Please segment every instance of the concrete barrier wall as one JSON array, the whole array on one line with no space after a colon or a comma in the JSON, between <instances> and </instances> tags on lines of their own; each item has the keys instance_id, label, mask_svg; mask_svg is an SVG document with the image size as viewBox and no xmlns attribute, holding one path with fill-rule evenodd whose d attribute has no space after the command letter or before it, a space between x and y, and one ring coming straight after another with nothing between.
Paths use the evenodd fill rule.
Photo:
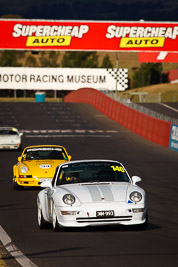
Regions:
<instances>
[{"instance_id":1,"label":"concrete barrier wall","mask_svg":"<svg viewBox=\"0 0 178 267\"><path fill-rule=\"evenodd\" d=\"M153 142L161 145L169 148L170 131L171 127L171 123L160 120L142 113L137 111L122 104L114 100L102 93L94 89L90 88L82 88L72 92L65 96L64 102L71 102L86 103L90 104L107 116L118 123L145 138Z\"/></svg>"}]
</instances>

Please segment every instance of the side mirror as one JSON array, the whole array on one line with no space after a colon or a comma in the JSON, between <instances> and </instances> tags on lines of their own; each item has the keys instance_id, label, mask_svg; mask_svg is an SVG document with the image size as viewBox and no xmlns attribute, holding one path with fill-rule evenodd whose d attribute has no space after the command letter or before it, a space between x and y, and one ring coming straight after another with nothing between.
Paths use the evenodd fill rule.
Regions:
<instances>
[{"instance_id":1,"label":"side mirror","mask_svg":"<svg viewBox=\"0 0 178 267\"><path fill-rule=\"evenodd\" d=\"M52 185L50 181L45 181L41 183L40 186L40 187L45 188L51 188L52 190Z\"/></svg>"},{"instance_id":2,"label":"side mirror","mask_svg":"<svg viewBox=\"0 0 178 267\"><path fill-rule=\"evenodd\" d=\"M19 133L20 138L22 135L23 137L23 133Z\"/></svg>"},{"instance_id":3,"label":"side mirror","mask_svg":"<svg viewBox=\"0 0 178 267\"><path fill-rule=\"evenodd\" d=\"M23 158L19 157L18 158L18 162L22 163L21 162L21 159Z\"/></svg>"},{"instance_id":4,"label":"side mirror","mask_svg":"<svg viewBox=\"0 0 178 267\"><path fill-rule=\"evenodd\" d=\"M138 182L142 181L141 180L141 178L137 176L132 176L132 181L134 185Z\"/></svg>"},{"instance_id":5,"label":"side mirror","mask_svg":"<svg viewBox=\"0 0 178 267\"><path fill-rule=\"evenodd\" d=\"M68 155L68 157L69 161L70 161L72 157L70 156L72 155Z\"/></svg>"}]
</instances>

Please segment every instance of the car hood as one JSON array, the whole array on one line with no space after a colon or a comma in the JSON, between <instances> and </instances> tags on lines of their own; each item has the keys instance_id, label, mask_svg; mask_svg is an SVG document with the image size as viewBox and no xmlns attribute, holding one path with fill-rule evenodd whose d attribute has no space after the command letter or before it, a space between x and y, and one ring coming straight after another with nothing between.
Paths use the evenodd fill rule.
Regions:
<instances>
[{"instance_id":1,"label":"car hood","mask_svg":"<svg viewBox=\"0 0 178 267\"><path fill-rule=\"evenodd\" d=\"M6 135L2 136L4 135L0 136L0 144L11 144L16 143L20 141L20 137L19 136L11 135L7 136L9 135Z\"/></svg>"},{"instance_id":2,"label":"car hood","mask_svg":"<svg viewBox=\"0 0 178 267\"><path fill-rule=\"evenodd\" d=\"M31 173L34 177L43 178L53 178L55 171L56 167L62 163L67 162L64 160L30 160L32 161L28 161L22 162L22 164L27 166Z\"/></svg>"},{"instance_id":3,"label":"car hood","mask_svg":"<svg viewBox=\"0 0 178 267\"><path fill-rule=\"evenodd\" d=\"M107 202L118 201L122 202L126 201L128 186L131 184L125 183L106 183L102 184L98 184L96 185L90 184L79 184L65 185L61 186L64 190L69 191L64 193L70 193L75 195L81 202L82 203L100 202L104 201ZM59 189L60 190L60 194L61 194L61 190Z\"/></svg>"}]
</instances>

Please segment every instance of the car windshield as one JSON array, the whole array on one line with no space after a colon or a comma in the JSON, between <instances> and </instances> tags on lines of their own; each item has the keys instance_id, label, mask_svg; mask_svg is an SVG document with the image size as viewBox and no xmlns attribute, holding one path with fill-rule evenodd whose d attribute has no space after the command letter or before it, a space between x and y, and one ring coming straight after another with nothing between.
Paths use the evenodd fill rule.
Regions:
<instances>
[{"instance_id":1,"label":"car windshield","mask_svg":"<svg viewBox=\"0 0 178 267\"><path fill-rule=\"evenodd\" d=\"M48 159L55 160L68 160L66 153L63 148L53 147L38 147L34 148L27 148L22 157L22 161L29 160L44 160Z\"/></svg>"},{"instance_id":2,"label":"car windshield","mask_svg":"<svg viewBox=\"0 0 178 267\"><path fill-rule=\"evenodd\" d=\"M0 135L18 135L18 132L14 130L10 130L6 129L8 130L4 129L2 130L0 130Z\"/></svg>"},{"instance_id":3,"label":"car windshield","mask_svg":"<svg viewBox=\"0 0 178 267\"><path fill-rule=\"evenodd\" d=\"M97 162L88 162L76 163L66 164L62 166L57 176L56 181L56 185L68 184L73 183L83 183L114 182L129 182L130 180L124 168L120 163L116 162L99 162L95 161Z\"/></svg>"}]
</instances>

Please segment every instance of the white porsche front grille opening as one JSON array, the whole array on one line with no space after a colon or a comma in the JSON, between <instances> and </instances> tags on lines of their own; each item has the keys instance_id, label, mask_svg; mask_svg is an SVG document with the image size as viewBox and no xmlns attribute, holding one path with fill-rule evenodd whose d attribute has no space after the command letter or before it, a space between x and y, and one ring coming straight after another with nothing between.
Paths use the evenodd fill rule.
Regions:
<instances>
[{"instance_id":1,"label":"white porsche front grille opening","mask_svg":"<svg viewBox=\"0 0 178 267\"><path fill-rule=\"evenodd\" d=\"M90 223L105 222L115 222L126 221L130 221L132 220L132 216L116 216L118 217L107 218L109 217L106 218L102 217L104 218L90 217L76 218L76 221L79 223Z\"/></svg>"}]
</instances>

